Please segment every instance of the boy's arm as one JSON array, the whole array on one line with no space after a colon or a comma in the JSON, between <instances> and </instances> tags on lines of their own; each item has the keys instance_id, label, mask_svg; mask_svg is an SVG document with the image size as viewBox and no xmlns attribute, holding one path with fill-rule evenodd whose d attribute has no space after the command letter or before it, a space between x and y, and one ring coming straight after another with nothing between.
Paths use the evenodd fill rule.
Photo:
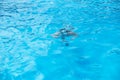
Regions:
<instances>
[{"instance_id":1,"label":"boy's arm","mask_svg":"<svg viewBox=\"0 0 120 80\"><path fill-rule=\"evenodd\" d=\"M60 33L61 32L57 32L53 34L51 34L52 37L57 38L59 37Z\"/></svg>"},{"instance_id":2,"label":"boy's arm","mask_svg":"<svg viewBox=\"0 0 120 80\"><path fill-rule=\"evenodd\" d=\"M73 32L72 31L73 38L72 36L72 40L76 38L78 35L79 34L77 34Z\"/></svg>"}]
</instances>

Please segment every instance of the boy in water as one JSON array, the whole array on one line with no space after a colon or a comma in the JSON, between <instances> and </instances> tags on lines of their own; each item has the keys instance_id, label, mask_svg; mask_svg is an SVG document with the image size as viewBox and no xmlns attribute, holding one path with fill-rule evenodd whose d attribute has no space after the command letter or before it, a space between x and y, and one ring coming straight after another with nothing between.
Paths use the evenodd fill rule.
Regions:
<instances>
[{"instance_id":1,"label":"boy in water","mask_svg":"<svg viewBox=\"0 0 120 80\"><path fill-rule=\"evenodd\" d=\"M53 35L52 33L52 37L56 38L61 37L61 38L63 42L68 42L64 39L67 37L71 36L73 40L74 39L77 37L77 34L71 30L75 29L69 26L67 27L69 28L63 28L59 30L59 31L54 33Z\"/></svg>"}]
</instances>

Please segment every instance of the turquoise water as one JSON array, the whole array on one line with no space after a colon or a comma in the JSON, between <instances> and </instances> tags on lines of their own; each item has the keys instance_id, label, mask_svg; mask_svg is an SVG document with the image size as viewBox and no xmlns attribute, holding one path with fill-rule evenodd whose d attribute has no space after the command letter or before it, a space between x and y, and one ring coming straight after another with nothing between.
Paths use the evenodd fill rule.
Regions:
<instances>
[{"instance_id":1,"label":"turquoise water","mask_svg":"<svg viewBox=\"0 0 120 80\"><path fill-rule=\"evenodd\" d=\"M0 0L0 80L120 80L120 0ZM68 25L68 24L74 27L76 29L74 30L79 36L74 40L69 41L69 46L65 46L63 42L62 43L60 38L56 39L51 37L50 35L57 31L64 26Z\"/></svg>"}]
</instances>

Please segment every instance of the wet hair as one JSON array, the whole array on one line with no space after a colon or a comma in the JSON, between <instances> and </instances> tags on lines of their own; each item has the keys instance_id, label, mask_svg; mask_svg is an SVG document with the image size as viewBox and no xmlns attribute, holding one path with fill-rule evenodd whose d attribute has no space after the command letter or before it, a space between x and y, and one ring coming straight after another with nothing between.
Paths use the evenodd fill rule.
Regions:
<instances>
[{"instance_id":1,"label":"wet hair","mask_svg":"<svg viewBox=\"0 0 120 80\"><path fill-rule=\"evenodd\" d=\"M63 28L59 30L61 32L66 30L67 29Z\"/></svg>"},{"instance_id":2,"label":"wet hair","mask_svg":"<svg viewBox=\"0 0 120 80\"><path fill-rule=\"evenodd\" d=\"M70 31L70 30L66 30L67 33L72 31Z\"/></svg>"},{"instance_id":3,"label":"wet hair","mask_svg":"<svg viewBox=\"0 0 120 80\"><path fill-rule=\"evenodd\" d=\"M62 33L66 33L71 32L71 30L63 28L63 29L58 30Z\"/></svg>"}]
</instances>

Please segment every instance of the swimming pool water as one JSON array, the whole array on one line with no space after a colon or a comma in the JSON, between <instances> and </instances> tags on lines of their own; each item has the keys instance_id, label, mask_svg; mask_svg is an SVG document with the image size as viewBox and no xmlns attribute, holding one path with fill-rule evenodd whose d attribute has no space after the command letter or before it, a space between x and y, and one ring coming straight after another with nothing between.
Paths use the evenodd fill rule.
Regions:
<instances>
[{"instance_id":1,"label":"swimming pool water","mask_svg":"<svg viewBox=\"0 0 120 80\"><path fill-rule=\"evenodd\" d=\"M0 80L120 80L120 0L0 0ZM61 38L56 39L51 37L51 33L52 34L60 29L66 25L70 25L74 27L76 32L79 36L74 40L69 40L69 46L65 46L65 44L59 39Z\"/></svg>"}]
</instances>

